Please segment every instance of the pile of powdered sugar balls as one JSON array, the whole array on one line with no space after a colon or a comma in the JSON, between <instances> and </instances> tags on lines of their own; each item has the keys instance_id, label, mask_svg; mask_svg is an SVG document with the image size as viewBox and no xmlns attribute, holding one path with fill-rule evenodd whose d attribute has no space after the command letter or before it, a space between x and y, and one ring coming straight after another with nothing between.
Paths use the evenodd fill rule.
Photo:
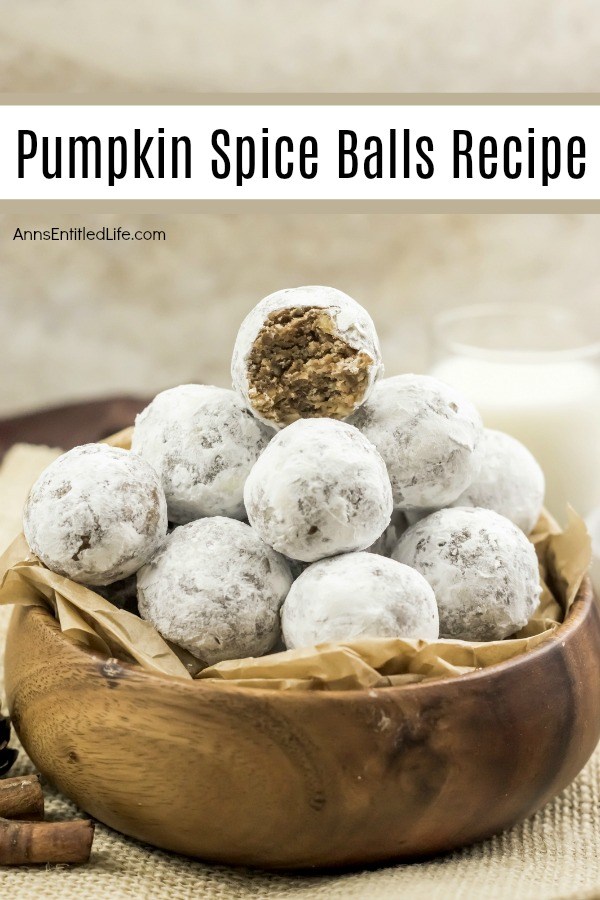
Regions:
<instances>
[{"instance_id":1,"label":"pile of powdered sugar balls","mask_svg":"<svg viewBox=\"0 0 600 900\"><path fill-rule=\"evenodd\" d=\"M233 390L190 383L161 392L136 419L130 452L96 444L74 449L52 464L33 487L25 511L25 534L34 553L52 571L100 589L106 597L119 596L120 581L137 573L138 612L166 639L190 652L207 665L269 652L361 638L498 640L512 635L529 621L539 602L540 584L536 554L527 536L540 516L545 482L539 465L522 444L505 434L485 429L474 405L451 387L429 376L407 374L385 379L376 328L364 307L335 288L312 286L276 292L257 304L240 327L232 359Z\"/></svg>"}]
</instances>

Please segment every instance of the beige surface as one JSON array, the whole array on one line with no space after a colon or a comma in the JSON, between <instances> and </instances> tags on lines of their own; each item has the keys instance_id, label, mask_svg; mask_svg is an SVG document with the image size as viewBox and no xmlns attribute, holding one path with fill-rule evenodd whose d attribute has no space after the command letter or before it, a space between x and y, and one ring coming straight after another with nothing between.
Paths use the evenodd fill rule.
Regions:
<instances>
[{"instance_id":1,"label":"beige surface","mask_svg":"<svg viewBox=\"0 0 600 900\"><path fill-rule=\"evenodd\" d=\"M453 854L420 863L340 874L292 876L213 866L177 857L130 841L99 825L90 865L76 869L0 870L0 894L17 900L35 898L138 898L142 900L196 897L219 900L229 898L284 898L327 897L378 900L406 895L417 900L444 900L479 898L483 900L540 900L600 896L600 750L568 789L531 819L500 836ZM54 451L28 448L13 451L0 470L0 508L4 510L0 525L0 550L4 548L19 528L20 507L29 486L41 468L54 456ZM49 817L59 818L75 814L68 802L47 787ZM0 663L9 608L0 608ZM31 770L31 765L22 754L14 774Z\"/></svg>"},{"instance_id":2,"label":"beige surface","mask_svg":"<svg viewBox=\"0 0 600 900\"><path fill-rule=\"evenodd\" d=\"M230 385L229 366L234 339L242 317L262 296L280 288L305 284L331 284L349 293L370 309L381 336L387 374L423 369L429 362L426 324L433 313L459 304L508 300L566 304L583 310L591 326L600 326L597 286L600 280L600 217L567 215L468 215L244 215L117 216L113 215L59 216L0 216L1 326L5 338L0 356L0 416L48 403L118 392L150 393L191 379ZM167 232L166 243L25 242L11 240L15 229L44 229L52 226L160 228Z\"/></svg>"},{"instance_id":3,"label":"beige surface","mask_svg":"<svg viewBox=\"0 0 600 900\"><path fill-rule=\"evenodd\" d=\"M598 90L600 21L595 0L532 0L482 4L479 0L421 0L417 3L399 3L394 0L239 0L139 0L107 0L95 4L72 0L32 0L19 4L4 0L0 4L0 90L178 89L208 91L588 91Z\"/></svg>"}]
</instances>

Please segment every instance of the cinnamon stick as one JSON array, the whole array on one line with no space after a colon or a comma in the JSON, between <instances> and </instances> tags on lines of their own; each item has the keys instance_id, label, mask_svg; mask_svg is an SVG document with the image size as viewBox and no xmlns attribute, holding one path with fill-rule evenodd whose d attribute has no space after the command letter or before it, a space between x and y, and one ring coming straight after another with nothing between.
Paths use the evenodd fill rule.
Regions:
<instances>
[{"instance_id":1,"label":"cinnamon stick","mask_svg":"<svg viewBox=\"0 0 600 900\"><path fill-rule=\"evenodd\" d=\"M84 863L89 860L94 833L94 823L89 820L74 820L63 822L38 822L10 821L6 819L0 819L0 865L25 865L55 863L68 863L73 864Z\"/></svg>"},{"instance_id":2,"label":"cinnamon stick","mask_svg":"<svg viewBox=\"0 0 600 900\"><path fill-rule=\"evenodd\" d=\"M43 819L44 813L44 799L39 777L35 775L27 775L20 777L13 777L0 780L0 818L21 820L25 819L32 820Z\"/></svg>"}]
</instances>

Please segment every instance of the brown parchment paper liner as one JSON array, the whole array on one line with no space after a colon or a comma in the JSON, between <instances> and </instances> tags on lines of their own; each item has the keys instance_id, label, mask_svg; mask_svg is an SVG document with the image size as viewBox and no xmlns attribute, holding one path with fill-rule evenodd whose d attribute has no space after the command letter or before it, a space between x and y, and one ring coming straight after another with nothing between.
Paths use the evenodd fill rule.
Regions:
<instances>
[{"instance_id":1,"label":"brown parchment paper liner","mask_svg":"<svg viewBox=\"0 0 600 900\"><path fill-rule=\"evenodd\" d=\"M363 639L342 643L325 643L316 647L270 654L266 657L227 661L205 668L189 654L167 643L149 623L124 610L120 610L90 589L46 569L30 551L22 534L15 540L0 559L0 604L18 604L51 608L64 634L85 647L102 655L136 663L149 670L169 676L205 680L215 683L281 690L342 690L381 687L459 675L510 659L535 647L547 639L561 622L572 604L591 561L591 542L583 521L569 508L567 527L563 532L546 512L542 515L531 536L538 555L543 591L538 609L527 625L512 638L501 641L480 643L444 640L434 642L392 639ZM127 429L107 441L113 445L129 449L132 429Z\"/></svg>"}]
</instances>

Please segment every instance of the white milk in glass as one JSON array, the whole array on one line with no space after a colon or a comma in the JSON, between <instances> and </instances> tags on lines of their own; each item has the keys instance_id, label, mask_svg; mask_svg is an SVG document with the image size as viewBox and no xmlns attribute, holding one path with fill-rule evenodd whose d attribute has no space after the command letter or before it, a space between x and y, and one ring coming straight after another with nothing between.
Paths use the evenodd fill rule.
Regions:
<instances>
[{"instance_id":1,"label":"white milk in glass","mask_svg":"<svg viewBox=\"0 0 600 900\"><path fill-rule=\"evenodd\" d=\"M492 307L487 320L479 306L479 347L448 341L444 348L444 334L431 374L461 390L478 408L486 426L508 432L524 443L537 458L545 472L547 485L546 504L552 514L564 523L566 503L570 503L580 514L585 515L600 506L600 368L596 356L597 346L584 345L565 349L565 342L574 340L571 329L558 318L549 322L537 314L537 332L532 335L530 318L529 330L516 320L532 313L514 310L500 323L498 307ZM454 340L461 331L460 320L448 324ZM492 346L488 354L481 344L482 334ZM524 334L535 349L525 351L523 346ZM554 352L553 342L560 338L560 348ZM498 345L501 341L509 348L504 354ZM553 335L543 333L550 324ZM456 311L466 317L468 310Z\"/></svg>"}]
</instances>

